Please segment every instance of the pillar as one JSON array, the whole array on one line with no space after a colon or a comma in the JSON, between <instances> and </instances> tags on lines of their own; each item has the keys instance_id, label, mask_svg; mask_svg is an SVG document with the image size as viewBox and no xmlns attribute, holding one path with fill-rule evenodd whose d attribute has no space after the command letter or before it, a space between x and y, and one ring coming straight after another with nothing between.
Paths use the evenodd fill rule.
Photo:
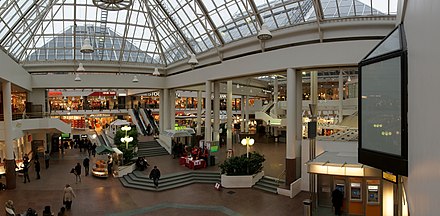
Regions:
<instances>
[{"instance_id":1,"label":"pillar","mask_svg":"<svg viewBox=\"0 0 440 216\"><path fill-rule=\"evenodd\" d=\"M165 116L164 111L164 107L163 103L164 91L165 90L161 89L159 91L159 98L160 96L159 101L159 129L161 134L164 130L164 114Z\"/></svg>"},{"instance_id":2,"label":"pillar","mask_svg":"<svg viewBox=\"0 0 440 216\"><path fill-rule=\"evenodd\" d=\"M343 94L344 96L343 87L343 74L341 70L339 73L338 96L339 94L338 113L338 124L342 122L343 118Z\"/></svg>"},{"instance_id":3,"label":"pillar","mask_svg":"<svg viewBox=\"0 0 440 216\"><path fill-rule=\"evenodd\" d=\"M278 119L278 112L277 114L278 106L278 102L279 90L277 76L274 76L274 98L273 103L274 101L274 105L273 109L274 109L272 113L274 114L276 119Z\"/></svg>"},{"instance_id":4,"label":"pillar","mask_svg":"<svg viewBox=\"0 0 440 216\"><path fill-rule=\"evenodd\" d=\"M241 97L240 104L241 110L241 114L240 131L242 133L244 133L245 129L245 97L243 94ZM232 104L232 101L231 102Z\"/></svg>"},{"instance_id":5,"label":"pillar","mask_svg":"<svg viewBox=\"0 0 440 216\"><path fill-rule=\"evenodd\" d=\"M298 106L297 100L302 100L302 98L298 92L298 85L301 86L300 81L298 84L297 80L301 80L301 76L298 77L294 69L289 68L287 71L287 116L286 120L287 124L286 136L287 134L286 151L286 185L289 185L301 176L297 174L298 167L297 169L297 162L301 163L301 156L299 151L298 153L298 148L301 136L298 137L297 131L301 126L301 119L298 123L298 115L301 115L302 105Z\"/></svg>"},{"instance_id":6,"label":"pillar","mask_svg":"<svg viewBox=\"0 0 440 216\"><path fill-rule=\"evenodd\" d=\"M214 93L213 110L214 120L213 125L213 141L219 141L220 137L219 135L220 119L220 83L218 82L214 82Z\"/></svg>"},{"instance_id":7,"label":"pillar","mask_svg":"<svg viewBox=\"0 0 440 216\"><path fill-rule=\"evenodd\" d=\"M245 110L246 116L245 129L245 133L249 133L249 122L250 124L249 115L249 98L250 98L249 94L247 95L246 96ZM250 87L248 87L248 92L250 89Z\"/></svg>"},{"instance_id":8,"label":"pillar","mask_svg":"<svg viewBox=\"0 0 440 216\"><path fill-rule=\"evenodd\" d=\"M200 136L201 134L201 124L202 122L201 118L202 106L202 93L201 91L197 91L197 120L196 135Z\"/></svg>"},{"instance_id":9,"label":"pillar","mask_svg":"<svg viewBox=\"0 0 440 216\"><path fill-rule=\"evenodd\" d=\"M5 162L6 176L6 184L8 189L15 189L16 185L15 162L13 148L13 140L11 135L12 131L12 125L11 90L11 82L7 81L3 81L2 84L3 107L4 123L4 139L6 154Z\"/></svg>"},{"instance_id":10,"label":"pillar","mask_svg":"<svg viewBox=\"0 0 440 216\"><path fill-rule=\"evenodd\" d=\"M170 123L169 121L170 126L169 126L171 130L174 130L175 122L176 104L175 106L176 96L176 90L174 89L170 89L169 92L169 102L170 110L169 115Z\"/></svg>"},{"instance_id":11,"label":"pillar","mask_svg":"<svg viewBox=\"0 0 440 216\"><path fill-rule=\"evenodd\" d=\"M211 94L212 82L208 80L205 84L205 126L205 141L212 141L211 126Z\"/></svg>"},{"instance_id":12,"label":"pillar","mask_svg":"<svg viewBox=\"0 0 440 216\"><path fill-rule=\"evenodd\" d=\"M228 81L227 82L227 124L227 138L226 142L227 146L227 149L232 149L232 81L230 80ZM243 105L243 100L242 102L242 107ZM242 114L243 116L243 113Z\"/></svg>"},{"instance_id":13,"label":"pillar","mask_svg":"<svg viewBox=\"0 0 440 216\"><path fill-rule=\"evenodd\" d=\"M169 94L169 89L163 89L163 96L162 94L160 98L161 104L162 105L163 105L163 112L164 114L163 119L163 123L164 129L162 130L166 130L170 129L170 124L169 126L170 120L169 116L170 112L170 108L169 101L170 103Z\"/></svg>"}]
</instances>

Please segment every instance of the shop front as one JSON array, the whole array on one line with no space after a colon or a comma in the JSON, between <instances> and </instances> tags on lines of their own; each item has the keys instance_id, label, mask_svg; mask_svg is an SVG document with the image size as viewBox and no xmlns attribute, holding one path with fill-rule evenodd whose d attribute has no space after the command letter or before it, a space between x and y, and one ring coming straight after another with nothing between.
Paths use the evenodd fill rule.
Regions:
<instances>
[{"instance_id":1,"label":"shop front","mask_svg":"<svg viewBox=\"0 0 440 216\"><path fill-rule=\"evenodd\" d=\"M348 156L343 153L325 152L307 163L308 171L309 174L316 174L317 178L316 189L316 198L317 208L325 208L334 209L334 198L335 190L339 190L343 196L341 209L343 214L352 215L369 215L373 216L390 215L394 215L394 196L397 192L397 188L396 184L382 178L382 171L375 168L357 163L357 157L352 155Z\"/></svg>"}]
</instances>

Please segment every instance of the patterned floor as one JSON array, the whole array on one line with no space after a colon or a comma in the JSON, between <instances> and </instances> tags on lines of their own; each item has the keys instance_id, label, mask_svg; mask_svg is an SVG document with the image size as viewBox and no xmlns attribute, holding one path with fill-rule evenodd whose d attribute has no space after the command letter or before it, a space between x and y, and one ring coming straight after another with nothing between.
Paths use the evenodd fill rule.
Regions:
<instances>
[{"instance_id":1,"label":"patterned floor","mask_svg":"<svg viewBox=\"0 0 440 216\"><path fill-rule=\"evenodd\" d=\"M56 215L62 205L63 188L66 183L71 184L77 196L68 215L88 216L111 215L118 216L127 215L189 215L193 216L204 215L216 216L225 215L235 216L240 215L303 215L303 208L302 201L308 196L305 192L292 199L281 195L277 195L254 189L223 189L219 191L214 189L214 185L200 184L194 184L184 187L161 192L153 192L124 188L117 178L102 179L90 176L82 176L82 183L75 183L75 177L69 171L76 163L81 161L87 155L77 149L67 149L64 155L53 154L49 169L43 169L41 173L41 179L37 180L32 167L30 172L31 182L24 184L21 177L17 175L17 188L13 190L0 191L0 203L4 203L9 199L13 200L17 213L23 213L27 208L32 207L42 214L44 206L49 205ZM265 168L265 173L275 177L284 170L285 145L270 143L263 140L261 143L257 142L252 148L259 152L263 152L266 157ZM188 170L187 168L178 165L178 161L169 156L146 158L151 165L157 165L163 174ZM247 152L244 146L236 144L233 149L236 154L241 154ZM105 156L99 156L92 158L91 163L99 159L105 159ZM224 154L218 153L217 162L223 160ZM208 167L207 170L218 170L218 167ZM5 182L4 177L0 181ZM148 173L150 169L144 171Z\"/></svg>"}]
</instances>

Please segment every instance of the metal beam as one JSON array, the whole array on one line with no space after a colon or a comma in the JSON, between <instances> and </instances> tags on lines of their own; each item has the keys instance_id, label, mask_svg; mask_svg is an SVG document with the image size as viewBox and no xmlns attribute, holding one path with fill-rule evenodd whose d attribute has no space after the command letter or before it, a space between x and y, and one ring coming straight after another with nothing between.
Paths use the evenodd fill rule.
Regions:
<instances>
[{"instance_id":1,"label":"metal beam","mask_svg":"<svg viewBox=\"0 0 440 216\"><path fill-rule=\"evenodd\" d=\"M259 13L259 12L255 3L254 0L248 0L248 2L249 2L252 9L256 17L256 19L259 25L260 28L263 23L263 20L260 14Z\"/></svg>"},{"instance_id":2,"label":"metal beam","mask_svg":"<svg viewBox=\"0 0 440 216\"><path fill-rule=\"evenodd\" d=\"M190 45L187 39L184 35L180 28L177 25L172 18L165 9L163 5L157 0L154 0L154 1L161 9L164 14L170 22L176 31L185 42L189 50L194 54L196 54L192 47Z\"/></svg>"},{"instance_id":3,"label":"metal beam","mask_svg":"<svg viewBox=\"0 0 440 216\"><path fill-rule=\"evenodd\" d=\"M210 16L208 15L208 11L206 7L202 1L200 0L195 0L199 6L202 11L203 15L205 16L214 32L214 33L219 40L222 46L225 44L225 43L214 23ZM215 44L214 41L213 44Z\"/></svg>"},{"instance_id":4,"label":"metal beam","mask_svg":"<svg viewBox=\"0 0 440 216\"><path fill-rule=\"evenodd\" d=\"M26 19L27 14L36 6L39 1L40 0L36 0L26 11L23 15L24 16L20 17L8 31L5 35L5 37L4 37L0 40L0 44L3 45L4 41L7 37L7 36L13 32L19 23L24 19ZM15 1L13 2L17 4L17 2ZM18 5L17 6L18 8Z\"/></svg>"},{"instance_id":5,"label":"metal beam","mask_svg":"<svg viewBox=\"0 0 440 216\"><path fill-rule=\"evenodd\" d=\"M35 22L39 22L39 23L35 25L39 27L37 27L33 28L32 35L31 33L31 38L27 41L25 47L24 45L24 49L21 54L20 54L18 59L21 60L24 53L26 53L26 49L27 49L29 45L32 40L32 39L36 32L39 28L41 26L42 26L43 21L43 17L47 15L49 11L49 9L53 7L59 0L53 0L52 3L47 5L44 12L39 15L35 20L38 20ZM59 11L61 7L59 7L55 14L57 14ZM31 25L27 27L29 27L33 25L32 23ZM45 29L46 29L48 25L47 25ZM62 1L64 2L66 0ZM30 29L32 29L31 27Z\"/></svg>"},{"instance_id":6,"label":"metal beam","mask_svg":"<svg viewBox=\"0 0 440 216\"><path fill-rule=\"evenodd\" d=\"M144 0L144 3L147 9L147 11L149 18L151 21L151 23L154 35L155 35L156 41L154 41L158 44L160 51L160 55L163 60L163 61L166 67L168 65L164 54L163 47L163 46L159 38L159 36L154 21L151 10L150 6L148 5L148 1L146 0Z\"/></svg>"}]
</instances>

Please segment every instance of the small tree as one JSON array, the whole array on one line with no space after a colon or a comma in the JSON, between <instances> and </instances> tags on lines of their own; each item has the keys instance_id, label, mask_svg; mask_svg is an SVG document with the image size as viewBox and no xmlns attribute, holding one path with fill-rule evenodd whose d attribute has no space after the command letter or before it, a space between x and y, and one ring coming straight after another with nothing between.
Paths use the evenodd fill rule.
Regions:
<instances>
[{"instance_id":1,"label":"small tree","mask_svg":"<svg viewBox=\"0 0 440 216\"><path fill-rule=\"evenodd\" d=\"M129 131L128 130L127 136L132 137L133 137L133 141L128 143L128 148L126 148L126 143L121 141L121 138L125 137L125 131L119 130L116 133L114 139L114 143L121 152L123 152L124 163L126 163L131 160L134 156L134 149L137 145L138 143L138 135L137 131L135 127L131 127L133 128Z\"/></svg>"},{"instance_id":2,"label":"small tree","mask_svg":"<svg viewBox=\"0 0 440 216\"><path fill-rule=\"evenodd\" d=\"M251 175L256 174L261 171L262 171L263 167L263 163L265 160L264 155L262 155L256 152L251 152L253 153L249 153L249 158L247 158L246 154L244 154L240 156L236 156L226 159L223 163L219 165L222 174L225 174L230 176L245 175Z\"/></svg>"}]
</instances>

